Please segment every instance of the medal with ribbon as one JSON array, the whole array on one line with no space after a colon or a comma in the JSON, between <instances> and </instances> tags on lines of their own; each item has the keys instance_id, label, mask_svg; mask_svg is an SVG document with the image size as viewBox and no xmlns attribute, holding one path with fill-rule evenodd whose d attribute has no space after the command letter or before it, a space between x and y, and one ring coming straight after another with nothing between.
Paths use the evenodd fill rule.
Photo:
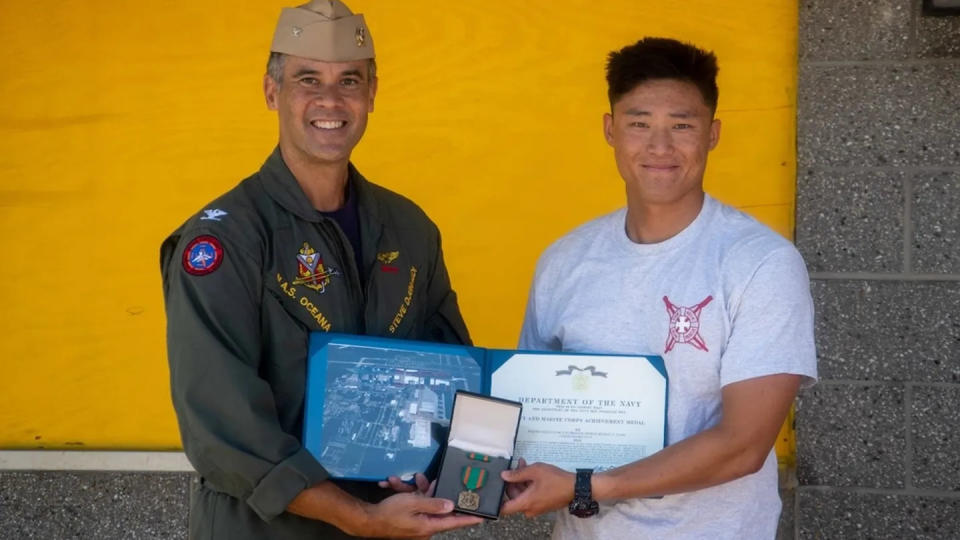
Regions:
<instances>
[{"instance_id":1,"label":"medal with ribbon","mask_svg":"<svg viewBox=\"0 0 960 540\"><path fill-rule=\"evenodd\" d=\"M480 500L480 495L474 490L479 490L485 483L487 472L484 468L468 465L463 468L461 478L462 484L466 487L466 491L462 491L458 496L457 506L465 510L475 511L479 508Z\"/></svg>"}]
</instances>

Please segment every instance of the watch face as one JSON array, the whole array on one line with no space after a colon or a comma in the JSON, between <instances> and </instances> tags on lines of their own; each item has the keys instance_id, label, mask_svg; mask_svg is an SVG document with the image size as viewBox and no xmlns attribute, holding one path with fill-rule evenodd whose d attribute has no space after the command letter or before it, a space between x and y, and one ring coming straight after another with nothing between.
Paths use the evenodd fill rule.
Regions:
<instances>
[{"instance_id":1,"label":"watch face","mask_svg":"<svg viewBox=\"0 0 960 540\"><path fill-rule=\"evenodd\" d=\"M592 500L575 500L569 504L569 512L576 517L584 518L592 516L598 513L599 509L599 506L597 502Z\"/></svg>"},{"instance_id":2,"label":"watch face","mask_svg":"<svg viewBox=\"0 0 960 540\"><path fill-rule=\"evenodd\" d=\"M592 469L577 469L576 479L574 489L574 500L570 503L568 508L570 513L577 517L583 518L592 516L598 513L599 509L598 503L592 499L591 486L591 481Z\"/></svg>"}]
</instances>

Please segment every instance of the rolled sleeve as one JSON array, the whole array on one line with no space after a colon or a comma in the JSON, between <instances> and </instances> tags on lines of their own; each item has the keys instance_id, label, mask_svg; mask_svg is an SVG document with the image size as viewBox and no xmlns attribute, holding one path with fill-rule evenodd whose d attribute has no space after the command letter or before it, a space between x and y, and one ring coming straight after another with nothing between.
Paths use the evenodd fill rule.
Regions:
<instances>
[{"instance_id":1,"label":"rolled sleeve","mask_svg":"<svg viewBox=\"0 0 960 540\"><path fill-rule=\"evenodd\" d=\"M314 458L309 452L302 448L287 459L274 466L257 484L246 502L263 520L268 521L283 513L292 500L301 492L307 488L325 480L329 477L328 473Z\"/></svg>"}]
</instances>

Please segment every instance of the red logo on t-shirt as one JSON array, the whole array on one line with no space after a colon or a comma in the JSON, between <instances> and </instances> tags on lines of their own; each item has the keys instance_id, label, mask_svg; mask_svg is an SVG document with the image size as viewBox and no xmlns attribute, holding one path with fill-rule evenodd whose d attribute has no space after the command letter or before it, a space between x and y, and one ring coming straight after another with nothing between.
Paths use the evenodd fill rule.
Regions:
<instances>
[{"instance_id":1,"label":"red logo on t-shirt","mask_svg":"<svg viewBox=\"0 0 960 540\"><path fill-rule=\"evenodd\" d=\"M664 353L669 352L676 343L688 343L701 350L708 351L707 346L699 334L700 324L700 311L712 300L712 296L708 296L701 302L691 307L677 306L671 303L667 296L663 297L670 320L669 325L669 330Z\"/></svg>"}]
</instances>

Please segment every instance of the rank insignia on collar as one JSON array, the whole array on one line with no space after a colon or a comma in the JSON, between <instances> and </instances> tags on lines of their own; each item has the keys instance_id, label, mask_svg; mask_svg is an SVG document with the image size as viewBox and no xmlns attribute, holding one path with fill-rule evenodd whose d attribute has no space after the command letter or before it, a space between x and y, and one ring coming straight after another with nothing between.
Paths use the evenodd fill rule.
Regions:
<instances>
[{"instance_id":1,"label":"rank insignia on collar","mask_svg":"<svg viewBox=\"0 0 960 540\"><path fill-rule=\"evenodd\" d=\"M304 285L309 288L324 294L326 288L331 282L331 277L340 275L339 271L329 266L325 267L322 259L318 253L305 242L297 255L298 267L298 277L294 279L293 284L298 285Z\"/></svg>"},{"instance_id":2,"label":"rank insignia on collar","mask_svg":"<svg viewBox=\"0 0 960 540\"><path fill-rule=\"evenodd\" d=\"M224 255L224 250L217 238L209 235L201 235L190 241L185 248L182 257L182 264L185 271L191 275L200 276L206 275L212 273L220 266L223 261Z\"/></svg>"},{"instance_id":3,"label":"rank insignia on collar","mask_svg":"<svg viewBox=\"0 0 960 540\"><path fill-rule=\"evenodd\" d=\"M204 217L201 217L200 220L206 220L221 221L221 217L228 215L228 212L224 211L220 209L215 208L213 209L207 209L203 210L204 214Z\"/></svg>"}]
</instances>

